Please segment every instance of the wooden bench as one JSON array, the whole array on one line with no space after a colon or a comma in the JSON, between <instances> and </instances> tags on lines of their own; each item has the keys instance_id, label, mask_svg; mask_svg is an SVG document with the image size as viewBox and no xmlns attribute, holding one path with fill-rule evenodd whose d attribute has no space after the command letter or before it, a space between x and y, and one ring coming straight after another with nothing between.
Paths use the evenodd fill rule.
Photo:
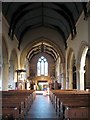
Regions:
<instances>
[{"instance_id":1,"label":"wooden bench","mask_svg":"<svg viewBox=\"0 0 90 120\"><path fill-rule=\"evenodd\" d=\"M14 114L13 111L15 111L15 113L16 113L16 110L18 114L17 115L17 118L21 118L19 119L23 118L24 118L24 117L29 109L29 108L31 105L36 96L35 91L33 90L30 91L24 90L25 91L21 90L12 90L10 91L2 91L2 100L0 97L0 104L2 101L2 116L5 117L9 116L13 116L13 118L16 118L16 116L15 115L17 114Z\"/></svg>"},{"instance_id":2,"label":"wooden bench","mask_svg":"<svg viewBox=\"0 0 90 120\"><path fill-rule=\"evenodd\" d=\"M21 118L20 117L19 114L19 110L15 108L2 108L2 116L3 120L7 118L7 119L11 118L12 120L17 119Z\"/></svg>"},{"instance_id":3,"label":"wooden bench","mask_svg":"<svg viewBox=\"0 0 90 120\"><path fill-rule=\"evenodd\" d=\"M24 118L24 102L18 101L14 99L13 99L9 101L9 98L7 102L6 99L3 103L2 101L2 109L5 108L14 108L18 110L19 112L19 116L22 118ZM14 100L15 100L15 101L14 102Z\"/></svg>"},{"instance_id":4,"label":"wooden bench","mask_svg":"<svg viewBox=\"0 0 90 120\"><path fill-rule=\"evenodd\" d=\"M26 113L29 108L28 107L30 106L30 102L28 98L24 97L19 97L13 96L15 97L10 96L8 97L3 97L2 101L2 105L6 104L4 103L9 103L16 104L14 103L22 104L21 109L24 109L22 110Z\"/></svg>"},{"instance_id":5,"label":"wooden bench","mask_svg":"<svg viewBox=\"0 0 90 120\"><path fill-rule=\"evenodd\" d=\"M89 116L90 112L89 114L90 108L90 107L67 107L65 110L65 118L68 119L72 120L75 119L86 119L86 120L90 118L90 114Z\"/></svg>"},{"instance_id":6,"label":"wooden bench","mask_svg":"<svg viewBox=\"0 0 90 120\"><path fill-rule=\"evenodd\" d=\"M69 91L65 90L66 91L62 90L61 91L59 90L54 90L50 91L50 97L51 101L53 101L54 106L57 106L54 108L57 108L56 113L57 111L57 113L61 118L65 117L66 118L65 110L66 112L67 108L74 108L74 110L74 112L73 109L71 109L74 113L77 113L77 111L75 111L75 110L79 110L80 114L80 116L81 118L81 113L86 119L87 111L89 109L86 109L90 107L90 101L89 103L90 97L90 93L85 91L84 92L82 91L77 92L76 90L72 91L74 90ZM77 115L76 115L78 119L79 116ZM83 114L83 110L85 111ZM74 119L74 116L73 117Z\"/></svg>"}]
</instances>

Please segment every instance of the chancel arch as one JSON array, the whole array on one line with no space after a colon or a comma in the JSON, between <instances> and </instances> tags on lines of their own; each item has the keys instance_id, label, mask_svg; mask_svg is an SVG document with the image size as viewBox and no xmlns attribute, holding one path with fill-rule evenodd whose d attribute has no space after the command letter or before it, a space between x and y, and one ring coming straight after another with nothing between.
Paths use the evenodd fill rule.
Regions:
<instances>
[{"instance_id":1,"label":"chancel arch","mask_svg":"<svg viewBox=\"0 0 90 120\"><path fill-rule=\"evenodd\" d=\"M54 41L53 43L50 39L44 37L40 37L34 40L33 41L33 42L28 43L25 48L21 51L20 60L20 64L21 68L24 68L24 64L26 57L29 52L30 50L31 52L31 49L35 46L36 46L45 42L45 43L50 45L54 47L56 49L57 49L59 55L61 59L61 62L64 63L65 62L65 58L64 54L60 48L59 50L59 46L55 44L54 45ZM32 46L33 46L33 47L32 48Z\"/></svg>"},{"instance_id":2,"label":"chancel arch","mask_svg":"<svg viewBox=\"0 0 90 120\"><path fill-rule=\"evenodd\" d=\"M64 75L65 75L64 72L64 67L63 69L64 65L62 64L66 64L64 62L64 56L61 51L62 50L57 49L59 48L55 46L57 45L53 45L55 44L51 42L43 38L40 40L36 40L38 41L33 43L28 45L27 48L22 51L21 56L21 68L25 68L25 62L26 60L28 65L27 67L27 71L29 72L25 73L28 75L26 75L28 79L33 81L33 80L37 75L37 66L38 60L42 58L43 57L44 57L47 62L43 61L43 58L42 61L43 62L45 62L44 66L46 64L47 64L46 66L48 67L48 71L47 69L48 75L46 72L47 76L48 76L54 80L59 81L57 82L62 82L63 87L64 85L64 81L65 83L64 78L65 78ZM57 72L57 65L59 67L59 71ZM59 59L59 63L57 63L58 61ZM57 73L58 73L60 74L58 75ZM61 77L62 74L62 79ZM33 46L31 45L33 44Z\"/></svg>"}]
</instances>

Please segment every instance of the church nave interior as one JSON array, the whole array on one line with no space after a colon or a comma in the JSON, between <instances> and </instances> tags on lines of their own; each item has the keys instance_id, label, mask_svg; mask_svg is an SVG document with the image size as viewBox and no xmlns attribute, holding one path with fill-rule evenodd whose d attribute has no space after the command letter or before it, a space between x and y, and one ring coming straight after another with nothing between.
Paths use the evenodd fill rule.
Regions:
<instances>
[{"instance_id":1,"label":"church nave interior","mask_svg":"<svg viewBox=\"0 0 90 120\"><path fill-rule=\"evenodd\" d=\"M89 75L90 67L90 44L89 33L90 25L89 27L90 11L90 2L43 2L45 1L40 2L36 2L30 1L32 2L1 2L1 18L0 22L2 30L0 32L0 94L1 92L0 101L1 105L0 112L1 120L20 119L26 119L31 118L29 119L39 118L63 120L90 120L90 73Z\"/></svg>"}]
</instances>

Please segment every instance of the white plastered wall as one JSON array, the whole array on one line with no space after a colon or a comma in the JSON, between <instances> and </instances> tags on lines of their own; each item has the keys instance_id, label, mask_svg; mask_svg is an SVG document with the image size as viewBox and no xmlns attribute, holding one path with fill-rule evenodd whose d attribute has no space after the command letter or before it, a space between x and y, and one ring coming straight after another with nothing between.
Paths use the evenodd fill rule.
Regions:
<instances>
[{"instance_id":1,"label":"white plastered wall","mask_svg":"<svg viewBox=\"0 0 90 120\"><path fill-rule=\"evenodd\" d=\"M2 35L0 31L0 90L2 90Z\"/></svg>"},{"instance_id":2,"label":"white plastered wall","mask_svg":"<svg viewBox=\"0 0 90 120\"><path fill-rule=\"evenodd\" d=\"M3 16L2 18L2 35L6 43L7 47L7 49L8 57L6 61L8 62L5 64L3 60L2 63L3 65L4 63L3 68L4 71L3 72L7 71L7 74L3 73L2 75L3 75L2 77L3 79L2 78L3 82L4 87L3 85L3 90L8 90L9 88L8 87L10 76L10 65L11 55L14 48L16 51L17 57L18 55L17 62L18 63L17 67L18 65L17 69L21 68L20 67L19 57L20 55L20 51L17 49L18 41L14 35L14 39L12 41L11 39L8 35L9 26L8 26L7 22ZM3 54L5 54L3 50L2 53ZM5 68L6 64L8 66ZM5 78L4 76L5 74ZM6 79L6 83L5 81Z\"/></svg>"},{"instance_id":3,"label":"white plastered wall","mask_svg":"<svg viewBox=\"0 0 90 120\"><path fill-rule=\"evenodd\" d=\"M70 37L69 38L67 41L67 44L69 48L73 48L73 50L77 59L78 55L78 54L81 43L84 41L87 43L88 43L88 20L84 20L84 13L82 13L76 25L77 34L76 35L74 39L72 41Z\"/></svg>"},{"instance_id":4,"label":"white plastered wall","mask_svg":"<svg viewBox=\"0 0 90 120\"><path fill-rule=\"evenodd\" d=\"M80 79L80 72L79 74L80 70L81 58L82 55L79 56L80 51L81 47L82 42L83 43L86 43L88 46L88 20L84 20L84 13L82 13L76 25L77 33L74 39L72 41L70 37L68 38L67 42L68 48L72 48L74 52L76 61L77 71L78 74L77 79L77 89L82 89L82 87L80 86L82 86L84 81L81 82ZM69 55L66 55L66 59L67 61L67 56ZM83 54L83 50L82 53L80 54Z\"/></svg>"}]
</instances>

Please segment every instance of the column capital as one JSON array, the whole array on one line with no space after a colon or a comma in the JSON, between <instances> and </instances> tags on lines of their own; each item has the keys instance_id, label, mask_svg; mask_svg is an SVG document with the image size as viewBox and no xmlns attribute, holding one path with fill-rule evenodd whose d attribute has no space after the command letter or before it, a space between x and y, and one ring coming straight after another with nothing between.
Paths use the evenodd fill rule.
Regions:
<instances>
[{"instance_id":1,"label":"column capital","mask_svg":"<svg viewBox=\"0 0 90 120\"><path fill-rule=\"evenodd\" d=\"M77 74L78 72L84 74L86 72L83 68L82 70L80 69L76 70Z\"/></svg>"},{"instance_id":2,"label":"column capital","mask_svg":"<svg viewBox=\"0 0 90 120\"><path fill-rule=\"evenodd\" d=\"M83 63L82 67L80 63L79 63L77 64L76 65L77 70L80 70L82 68L83 70L86 64Z\"/></svg>"},{"instance_id":3,"label":"column capital","mask_svg":"<svg viewBox=\"0 0 90 120\"><path fill-rule=\"evenodd\" d=\"M84 69L79 71L81 72L79 73L83 73L82 74L86 72Z\"/></svg>"}]
</instances>

